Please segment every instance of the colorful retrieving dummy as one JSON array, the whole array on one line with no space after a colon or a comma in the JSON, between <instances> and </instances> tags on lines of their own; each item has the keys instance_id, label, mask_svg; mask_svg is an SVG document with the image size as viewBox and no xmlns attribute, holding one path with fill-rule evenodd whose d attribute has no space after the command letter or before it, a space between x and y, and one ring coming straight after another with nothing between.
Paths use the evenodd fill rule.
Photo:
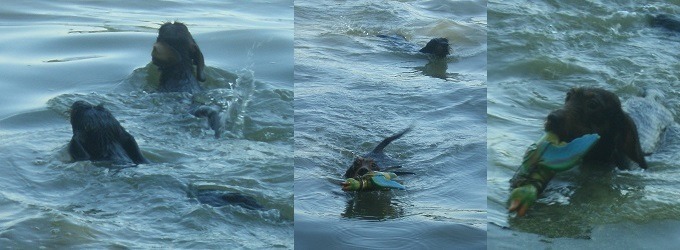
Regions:
<instances>
[{"instance_id":1,"label":"colorful retrieving dummy","mask_svg":"<svg viewBox=\"0 0 680 250\"><path fill-rule=\"evenodd\" d=\"M599 140L600 136L596 134L588 134L575 139L568 143L564 142L560 142L558 136L550 132L546 132L546 134L538 141L530 146L525 153L522 164L510 181L513 190L509 199L510 205L509 211L513 211L517 210L518 216L523 216L528 208L536 201L537 195L543 191L548 183L557 172L565 171L572 168L580 163L585 155L596 143Z\"/></svg>"},{"instance_id":2,"label":"colorful retrieving dummy","mask_svg":"<svg viewBox=\"0 0 680 250\"><path fill-rule=\"evenodd\" d=\"M387 172L381 172L373 171L366 174L362 176L348 179L342 183L342 190L347 191L364 191L377 190L396 189L403 190L406 188L392 179L398 178L395 173Z\"/></svg>"}]
</instances>

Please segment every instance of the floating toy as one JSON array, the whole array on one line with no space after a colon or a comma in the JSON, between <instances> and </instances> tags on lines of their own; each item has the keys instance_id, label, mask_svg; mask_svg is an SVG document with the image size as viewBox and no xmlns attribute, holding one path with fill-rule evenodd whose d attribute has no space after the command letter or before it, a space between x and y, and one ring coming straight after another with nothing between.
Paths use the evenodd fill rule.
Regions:
<instances>
[{"instance_id":1,"label":"floating toy","mask_svg":"<svg viewBox=\"0 0 680 250\"><path fill-rule=\"evenodd\" d=\"M596 134L588 134L575 139L568 143L560 141L558 136L551 132L547 132L538 141L530 146L525 153L522 164L510 181L513 189L510 198L510 211L517 210L518 216L523 216L528 208L534 203L537 198L538 193L542 192L549 181L556 173L568 170L581 163L584 156L595 144L599 140L600 136Z\"/></svg>"},{"instance_id":2,"label":"floating toy","mask_svg":"<svg viewBox=\"0 0 680 250\"><path fill-rule=\"evenodd\" d=\"M403 190L406 188L392 179L398 178L395 173L387 172L382 172L372 171L362 176L348 179L342 183L342 190L347 191L364 191L377 190L396 189Z\"/></svg>"}]
</instances>

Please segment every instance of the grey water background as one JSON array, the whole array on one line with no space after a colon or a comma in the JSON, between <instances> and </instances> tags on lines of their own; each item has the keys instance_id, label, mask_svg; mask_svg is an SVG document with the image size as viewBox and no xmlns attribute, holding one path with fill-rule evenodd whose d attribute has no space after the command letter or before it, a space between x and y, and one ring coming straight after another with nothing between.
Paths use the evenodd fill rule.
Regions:
<instances>
[{"instance_id":1,"label":"grey water background","mask_svg":"<svg viewBox=\"0 0 680 250\"><path fill-rule=\"evenodd\" d=\"M184 248L293 248L293 1L3 1L0 11L0 166L0 248L150 248L161 247ZM142 151L153 163L134 168L116 169L89 162L71 162L65 148L72 135L67 113L70 105L78 99L95 104L103 103L136 139ZM205 56L208 91L196 95L153 92L159 76L156 67L150 63L151 49L161 23L176 20L186 23ZM253 197L266 208L261 212L233 206L212 207L198 203L194 194L199 189L216 189L242 193ZM214 138L205 121L187 114L192 100L221 107L228 116L228 129L219 140Z\"/></svg>"},{"instance_id":2,"label":"grey water background","mask_svg":"<svg viewBox=\"0 0 680 250\"><path fill-rule=\"evenodd\" d=\"M486 1L436 1L295 1L295 247L301 249L344 249L349 248L398 249L486 249L486 154ZM384 151L393 162L416 175L398 177L408 190L347 193L340 189L343 174L355 157L369 152L383 139L412 125L414 129L387 147ZM448 37L454 52L446 59L432 60L416 51L435 37ZM377 35L392 36L383 39Z\"/></svg>"},{"instance_id":3,"label":"grey water background","mask_svg":"<svg viewBox=\"0 0 680 250\"><path fill-rule=\"evenodd\" d=\"M489 1L489 26L488 151L488 244L491 249L515 249L538 248L561 249L595 248L602 249L641 249L645 248L666 249L677 248L680 232L680 170L678 148L680 135L677 123L680 104L679 79L680 35L658 27L650 27L650 16L664 13L678 17L680 6L678 1ZM617 170L605 173L574 170L558 174L525 218L517 218L507 214L506 201L509 194L509 180L519 165L525 149L542 135L544 119L550 111L561 107L568 89L576 86L600 87L618 94L626 109L635 118L657 125L658 129L638 124L642 133L654 135L643 138L643 143L652 149L652 154L646 157L650 168L646 170ZM644 108L633 103L639 102L644 93L657 93L657 98L647 98L649 105ZM663 118L664 113L671 115L670 119Z\"/></svg>"}]
</instances>

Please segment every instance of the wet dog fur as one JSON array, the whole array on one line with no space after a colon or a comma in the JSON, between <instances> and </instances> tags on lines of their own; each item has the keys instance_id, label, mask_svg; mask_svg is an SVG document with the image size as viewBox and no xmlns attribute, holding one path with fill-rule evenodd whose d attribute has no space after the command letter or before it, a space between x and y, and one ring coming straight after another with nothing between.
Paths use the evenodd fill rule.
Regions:
<instances>
[{"instance_id":1,"label":"wet dog fur","mask_svg":"<svg viewBox=\"0 0 680 250\"><path fill-rule=\"evenodd\" d=\"M450 53L450 49L449 42L447 38L434 38L429 41L426 45L426 46L419 50L419 52L424 53L431 54L438 58L443 58L447 57Z\"/></svg>"},{"instance_id":2,"label":"wet dog fur","mask_svg":"<svg viewBox=\"0 0 680 250\"><path fill-rule=\"evenodd\" d=\"M95 106L83 101L76 101L72 106L70 112L70 121L72 125L73 135L68 147L70 154L75 161L109 161L117 165L150 163L142 154L134 137L127 132L107 109L100 105Z\"/></svg>"}]
</instances>

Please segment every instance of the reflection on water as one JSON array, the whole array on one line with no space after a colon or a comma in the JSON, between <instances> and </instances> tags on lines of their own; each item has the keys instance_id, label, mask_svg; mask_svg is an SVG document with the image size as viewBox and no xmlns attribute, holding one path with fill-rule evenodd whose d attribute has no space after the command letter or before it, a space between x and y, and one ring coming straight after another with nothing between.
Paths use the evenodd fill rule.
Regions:
<instances>
[{"instance_id":1,"label":"reflection on water","mask_svg":"<svg viewBox=\"0 0 680 250\"><path fill-rule=\"evenodd\" d=\"M456 73L447 73L448 63L447 59L434 58L429 60L425 66L419 67L415 67L414 69L421 74L445 80L455 80L458 75L460 74Z\"/></svg>"},{"instance_id":2,"label":"reflection on water","mask_svg":"<svg viewBox=\"0 0 680 250\"><path fill-rule=\"evenodd\" d=\"M369 220L376 220L395 219L404 216L405 213L401 203L393 195L393 191L370 191L368 192L348 192L346 196L346 207L344 211L341 215L342 217Z\"/></svg>"}]
</instances>

